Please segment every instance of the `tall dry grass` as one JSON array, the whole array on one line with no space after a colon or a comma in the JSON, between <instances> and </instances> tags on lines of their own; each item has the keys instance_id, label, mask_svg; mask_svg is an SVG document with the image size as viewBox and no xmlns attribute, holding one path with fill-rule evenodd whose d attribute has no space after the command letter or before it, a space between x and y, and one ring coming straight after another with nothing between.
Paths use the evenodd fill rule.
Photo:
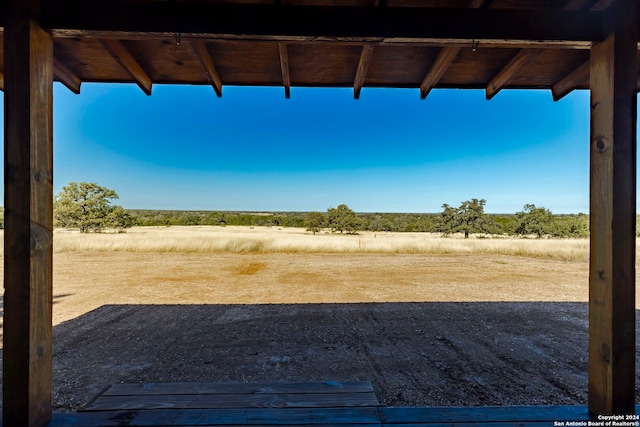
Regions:
<instances>
[{"instance_id":1,"label":"tall dry grass","mask_svg":"<svg viewBox=\"0 0 640 427\"><path fill-rule=\"evenodd\" d=\"M356 235L344 235L324 232L314 235L301 229L290 228L193 226L187 227L174 226L170 227L135 227L122 234L82 234L72 231L56 230L54 236L54 252L77 251L185 252L246 252L333 253L384 253L407 254L498 254L575 261L589 261L589 239L532 239L510 238L443 238L437 234L423 233L379 233L367 232Z\"/></svg>"}]
</instances>

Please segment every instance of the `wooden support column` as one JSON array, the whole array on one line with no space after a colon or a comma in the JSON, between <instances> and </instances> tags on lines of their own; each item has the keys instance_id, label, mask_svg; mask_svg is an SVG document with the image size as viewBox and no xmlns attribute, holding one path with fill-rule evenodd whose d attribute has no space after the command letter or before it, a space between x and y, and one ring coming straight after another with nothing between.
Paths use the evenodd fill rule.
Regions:
<instances>
[{"instance_id":1,"label":"wooden support column","mask_svg":"<svg viewBox=\"0 0 640 427\"><path fill-rule=\"evenodd\" d=\"M637 27L637 0L622 0L617 3L618 8L612 15L607 38L592 48L590 64L591 116L590 226L591 234L589 318L589 410L595 414L634 414L635 390L635 253L636 181L636 143Z\"/></svg>"},{"instance_id":2,"label":"wooden support column","mask_svg":"<svg viewBox=\"0 0 640 427\"><path fill-rule=\"evenodd\" d=\"M4 57L5 90L4 99L5 122L4 169L5 188L4 281L3 394L3 425L9 427L42 427L51 419L52 369L52 212L53 183L52 117L53 43L51 35L38 25L39 0L5 0Z\"/></svg>"}]
</instances>

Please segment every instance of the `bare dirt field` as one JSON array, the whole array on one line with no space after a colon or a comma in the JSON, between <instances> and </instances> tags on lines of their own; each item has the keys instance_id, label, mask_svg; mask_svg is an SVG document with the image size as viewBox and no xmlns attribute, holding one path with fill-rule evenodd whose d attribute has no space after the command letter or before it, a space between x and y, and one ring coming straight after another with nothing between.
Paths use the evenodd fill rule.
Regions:
<instances>
[{"instance_id":1,"label":"bare dirt field","mask_svg":"<svg viewBox=\"0 0 640 427\"><path fill-rule=\"evenodd\" d=\"M56 250L54 257L54 368L53 403L56 411L74 410L114 382L169 382L370 380L384 404L413 406L578 404L586 402L588 262L485 253L357 253L95 250Z\"/></svg>"}]
</instances>

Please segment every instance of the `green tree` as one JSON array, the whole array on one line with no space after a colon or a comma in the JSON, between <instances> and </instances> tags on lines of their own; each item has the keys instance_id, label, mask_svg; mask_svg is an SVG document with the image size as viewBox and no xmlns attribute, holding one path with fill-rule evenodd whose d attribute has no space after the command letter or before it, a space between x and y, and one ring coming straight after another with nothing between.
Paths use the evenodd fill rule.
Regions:
<instances>
[{"instance_id":1,"label":"green tree","mask_svg":"<svg viewBox=\"0 0 640 427\"><path fill-rule=\"evenodd\" d=\"M491 231L492 227L492 221L484 212L484 207L486 203L486 199L473 199L462 202L460 206L456 208L447 204L443 204L443 209L436 225L435 230L442 233L446 236L456 232L460 232L464 233L464 237L468 238L471 233L486 233Z\"/></svg>"},{"instance_id":2,"label":"green tree","mask_svg":"<svg viewBox=\"0 0 640 427\"><path fill-rule=\"evenodd\" d=\"M486 203L486 199L474 199L462 202L462 203L458 209L459 224L457 228L460 231L464 233L464 237L468 238L470 233L485 233L489 231L489 220L484 211L484 207Z\"/></svg>"},{"instance_id":3,"label":"green tree","mask_svg":"<svg viewBox=\"0 0 640 427\"><path fill-rule=\"evenodd\" d=\"M315 234L320 231L324 227L326 222L325 215L320 212L310 212L306 215L304 223L307 231L311 231L314 235Z\"/></svg>"},{"instance_id":4,"label":"green tree","mask_svg":"<svg viewBox=\"0 0 640 427\"><path fill-rule=\"evenodd\" d=\"M342 234L345 230L348 233L353 233L358 229L360 222L354 211L345 204L341 204L335 208L329 208L327 211L327 226L331 228L332 231L338 231Z\"/></svg>"},{"instance_id":5,"label":"green tree","mask_svg":"<svg viewBox=\"0 0 640 427\"><path fill-rule=\"evenodd\" d=\"M115 191L94 183L72 182L62 188L61 192L56 195L54 201L54 226L79 229L81 233L98 232L108 228L122 231L134 225L135 219L121 207L112 204L112 200L119 199Z\"/></svg>"},{"instance_id":6,"label":"green tree","mask_svg":"<svg viewBox=\"0 0 640 427\"><path fill-rule=\"evenodd\" d=\"M553 215L550 210L543 207L537 207L533 204L525 204L522 211L516 212L515 217L515 227L514 232L522 236L531 235L535 235L540 238L548 234L555 235L555 224Z\"/></svg>"}]
</instances>

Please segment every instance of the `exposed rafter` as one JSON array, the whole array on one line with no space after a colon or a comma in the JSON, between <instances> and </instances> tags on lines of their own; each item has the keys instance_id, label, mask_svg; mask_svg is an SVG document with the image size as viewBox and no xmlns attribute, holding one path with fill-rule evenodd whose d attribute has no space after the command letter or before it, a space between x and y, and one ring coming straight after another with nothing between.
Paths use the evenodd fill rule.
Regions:
<instances>
[{"instance_id":1,"label":"exposed rafter","mask_svg":"<svg viewBox=\"0 0 640 427\"><path fill-rule=\"evenodd\" d=\"M488 84L486 90L486 98L491 99L513 79L521 69L526 67L538 57L543 50L523 49L516 54L512 59Z\"/></svg>"},{"instance_id":2,"label":"exposed rafter","mask_svg":"<svg viewBox=\"0 0 640 427\"><path fill-rule=\"evenodd\" d=\"M486 89L486 98L490 99L496 95L501 89L508 85L510 81L514 78L521 69L526 67L538 57L543 50L538 49L524 49L519 51L513 59L490 81Z\"/></svg>"},{"instance_id":3,"label":"exposed rafter","mask_svg":"<svg viewBox=\"0 0 640 427\"><path fill-rule=\"evenodd\" d=\"M280 64L282 76L282 80L285 92L285 96L288 100L290 97L290 75L289 68L288 49L286 43L279 43L279 50Z\"/></svg>"},{"instance_id":4,"label":"exposed rafter","mask_svg":"<svg viewBox=\"0 0 640 427\"><path fill-rule=\"evenodd\" d=\"M356 74L353 87L354 91L354 99L359 99L360 93L365 81L366 76L374 49L373 45L363 45Z\"/></svg>"},{"instance_id":5,"label":"exposed rafter","mask_svg":"<svg viewBox=\"0 0 640 427\"><path fill-rule=\"evenodd\" d=\"M72 72L61 62L56 58L54 58L54 65L53 67L55 76L71 91L76 94L80 94L81 79Z\"/></svg>"},{"instance_id":6,"label":"exposed rafter","mask_svg":"<svg viewBox=\"0 0 640 427\"><path fill-rule=\"evenodd\" d=\"M454 46L448 46L443 48L432 66L422 82L420 86L420 93L421 99L425 99L431 90L437 83L458 54L461 48Z\"/></svg>"},{"instance_id":7,"label":"exposed rafter","mask_svg":"<svg viewBox=\"0 0 640 427\"><path fill-rule=\"evenodd\" d=\"M420 93L421 99L425 99L433 88L438 83L442 76L458 54L461 48L460 46L444 46L438 56L420 85ZM475 8L489 7L492 0L472 0L468 7Z\"/></svg>"},{"instance_id":8,"label":"exposed rafter","mask_svg":"<svg viewBox=\"0 0 640 427\"><path fill-rule=\"evenodd\" d=\"M116 61L125 69L138 85L147 95L151 95L152 83L151 79L127 49L119 40L111 39L100 39L100 41L105 48Z\"/></svg>"},{"instance_id":9,"label":"exposed rafter","mask_svg":"<svg viewBox=\"0 0 640 427\"><path fill-rule=\"evenodd\" d=\"M530 50L521 50L514 58L488 85L486 91L487 99L490 99L498 93L503 87L507 85L512 78L516 76L519 69L524 68L532 62L543 50L534 51ZM563 9L566 11L578 11L593 6L596 0L569 0L565 5ZM563 78L563 84L567 84L569 82L564 82ZM554 90L554 100L556 95Z\"/></svg>"},{"instance_id":10,"label":"exposed rafter","mask_svg":"<svg viewBox=\"0 0 640 427\"><path fill-rule=\"evenodd\" d=\"M100 7L91 2L72 0L53 0L45 3L46 11L43 15L43 25L57 37L75 37L87 35L103 38L117 37L123 39L138 37L142 35L175 33L176 28L189 28L181 34L186 38L211 38L309 41L309 37L333 40L348 40L360 43L390 41L423 41L438 40L450 42L468 42L472 39L487 41L505 40L565 44L574 46L578 43L589 44L594 41L602 41L605 12L570 11L553 9L520 10L516 9L472 8L441 9L435 8L395 8L335 6L294 6L280 7L272 5L246 4L219 4L207 2L177 2L171 7L165 2L136 2L118 3L118 7Z\"/></svg>"},{"instance_id":11,"label":"exposed rafter","mask_svg":"<svg viewBox=\"0 0 640 427\"><path fill-rule=\"evenodd\" d=\"M214 90L218 97L222 97L222 80L216 69L213 61L205 43L200 41L194 41L190 43L192 48L192 49L198 58L206 74L209 81L212 85Z\"/></svg>"},{"instance_id":12,"label":"exposed rafter","mask_svg":"<svg viewBox=\"0 0 640 427\"><path fill-rule=\"evenodd\" d=\"M590 61L587 61L552 86L552 95L554 100L557 101L564 97L584 82L589 82L590 68Z\"/></svg>"}]
</instances>

